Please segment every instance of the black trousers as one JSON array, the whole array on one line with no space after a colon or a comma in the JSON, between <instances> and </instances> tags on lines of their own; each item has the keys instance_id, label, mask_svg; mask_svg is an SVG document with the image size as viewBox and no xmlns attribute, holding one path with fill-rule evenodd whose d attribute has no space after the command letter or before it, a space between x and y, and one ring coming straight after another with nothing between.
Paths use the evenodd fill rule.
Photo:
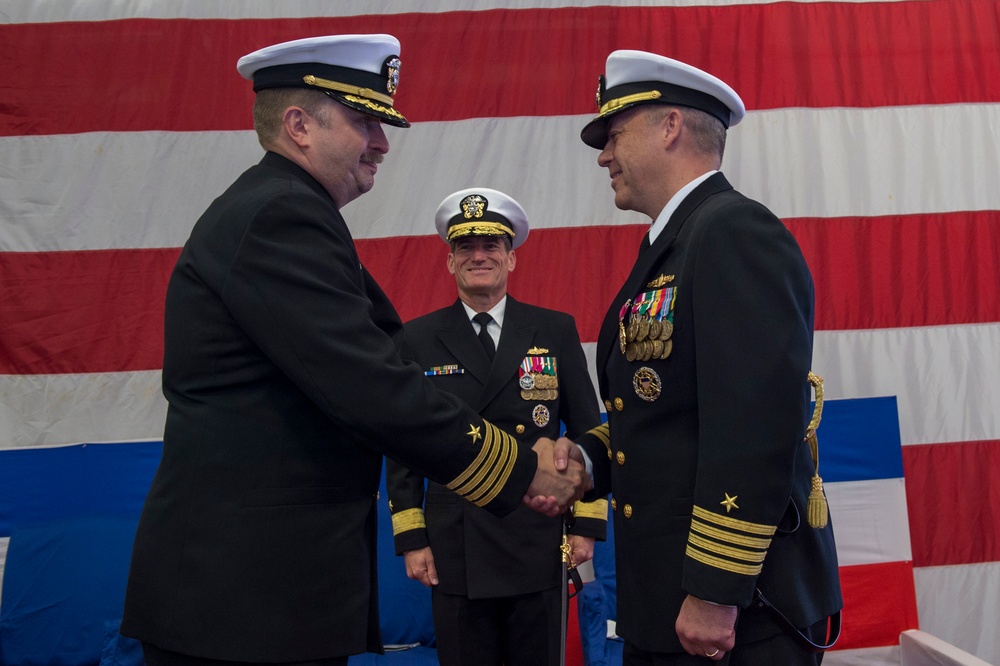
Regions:
<instances>
[{"instance_id":1,"label":"black trousers","mask_svg":"<svg viewBox=\"0 0 1000 666\"><path fill-rule=\"evenodd\" d=\"M256 663L207 659L164 650L143 641L142 646L147 666L262 666ZM348 656L335 658L309 661L289 662L281 662L280 666L348 666Z\"/></svg>"},{"instance_id":2,"label":"black trousers","mask_svg":"<svg viewBox=\"0 0 1000 666\"><path fill-rule=\"evenodd\" d=\"M623 652L623 666L707 666L711 664L718 664L722 666L820 666L824 653L814 653L806 650L788 634L782 633L753 643L738 645L722 659L717 661L704 656L693 656L686 653L658 653L643 651L626 641ZM824 619L803 632L816 643L825 644L829 620Z\"/></svg>"},{"instance_id":3,"label":"black trousers","mask_svg":"<svg viewBox=\"0 0 1000 666\"><path fill-rule=\"evenodd\" d=\"M520 596L486 599L470 599L464 596L443 594L434 589L432 593L432 607L439 662L441 666L558 666L560 649L561 601L560 588L554 588Z\"/></svg>"}]
</instances>

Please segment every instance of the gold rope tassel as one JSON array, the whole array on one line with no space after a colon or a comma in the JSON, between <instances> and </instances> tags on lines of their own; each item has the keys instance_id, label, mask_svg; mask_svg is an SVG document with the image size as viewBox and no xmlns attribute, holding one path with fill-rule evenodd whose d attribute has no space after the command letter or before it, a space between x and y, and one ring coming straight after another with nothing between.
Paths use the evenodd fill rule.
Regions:
<instances>
[{"instance_id":1,"label":"gold rope tassel","mask_svg":"<svg viewBox=\"0 0 1000 666\"><path fill-rule=\"evenodd\" d=\"M808 498L807 519L810 526L817 529L823 529L828 523L828 505L823 488L822 479L819 475L819 462L818 441L816 433L821 420L823 399L823 379L810 371L807 379L814 388L815 394L815 405L812 418L808 426L805 439L808 443L814 464L814 474L811 480L811 490Z\"/></svg>"}]
</instances>

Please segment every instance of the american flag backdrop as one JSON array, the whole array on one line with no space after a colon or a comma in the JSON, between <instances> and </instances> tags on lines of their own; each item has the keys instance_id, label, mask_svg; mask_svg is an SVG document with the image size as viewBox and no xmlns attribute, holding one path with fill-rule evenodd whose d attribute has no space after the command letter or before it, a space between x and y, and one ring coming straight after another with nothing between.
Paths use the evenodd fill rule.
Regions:
<instances>
[{"instance_id":1,"label":"american flag backdrop","mask_svg":"<svg viewBox=\"0 0 1000 666\"><path fill-rule=\"evenodd\" d=\"M406 131L387 127L391 147L371 192L344 208L362 258L406 320L452 302L456 288L445 268L446 247L433 233L433 211L446 194L475 184L503 190L522 202L533 227L509 286L517 299L573 313L591 361L601 318L630 268L648 219L615 209L606 172L578 134L594 113L597 80L610 50L645 49L690 62L729 82L747 103L748 115L730 134L722 170L737 189L769 206L795 234L811 267L818 297L813 371L825 378L827 409L818 439L839 548L845 597L844 637L825 663L896 663L899 631L918 627L993 663L1000 663L1000 298L1000 5L994 0L762 2L755 0L290 0L0 0L0 467L0 480L23 478L43 460L64 481L62 494L43 501L70 506L88 468L58 449L101 444L102 459L161 438L166 405L160 390L163 300L168 275L196 219L211 201L262 154L251 127L252 90L234 69L238 57L270 43L323 34L387 31L400 39L402 66L396 105L415 125ZM0 576L12 526L44 499L0 488Z\"/></svg>"}]
</instances>

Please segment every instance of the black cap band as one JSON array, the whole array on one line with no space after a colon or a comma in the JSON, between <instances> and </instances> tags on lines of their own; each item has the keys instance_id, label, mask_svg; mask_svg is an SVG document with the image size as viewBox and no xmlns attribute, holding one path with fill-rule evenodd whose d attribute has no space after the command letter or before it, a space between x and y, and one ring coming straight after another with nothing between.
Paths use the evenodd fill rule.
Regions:
<instances>
[{"instance_id":1,"label":"black cap band","mask_svg":"<svg viewBox=\"0 0 1000 666\"><path fill-rule=\"evenodd\" d=\"M643 103L657 103L690 107L710 114L719 119L728 130L730 125L731 111L725 104L713 96L696 90L659 81L645 81L622 84L603 91L599 104L600 108L599 117L606 117L626 108ZM640 96L654 91L660 92L658 97L641 99L630 103L625 99L633 95ZM616 107L615 102L620 100L622 101Z\"/></svg>"},{"instance_id":2,"label":"black cap band","mask_svg":"<svg viewBox=\"0 0 1000 666\"><path fill-rule=\"evenodd\" d=\"M253 74L253 91L257 91L270 88L290 87L299 88L315 88L315 86L305 83L305 77L310 76L326 79L358 88L369 89L382 95L388 95L387 77L373 73L350 68L318 63L298 63L261 68Z\"/></svg>"}]
</instances>

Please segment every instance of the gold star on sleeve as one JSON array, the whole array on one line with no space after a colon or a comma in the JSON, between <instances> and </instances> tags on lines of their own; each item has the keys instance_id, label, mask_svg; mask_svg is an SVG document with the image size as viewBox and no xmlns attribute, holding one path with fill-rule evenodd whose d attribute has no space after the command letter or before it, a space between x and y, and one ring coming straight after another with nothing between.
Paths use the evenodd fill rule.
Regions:
<instances>
[{"instance_id":1,"label":"gold star on sleeve","mask_svg":"<svg viewBox=\"0 0 1000 666\"><path fill-rule=\"evenodd\" d=\"M738 509L739 507L736 503L737 496L729 496L728 493L724 493L725 498L720 504L726 507L726 512L729 513L734 508Z\"/></svg>"},{"instance_id":2,"label":"gold star on sleeve","mask_svg":"<svg viewBox=\"0 0 1000 666\"><path fill-rule=\"evenodd\" d=\"M470 431L466 434L471 436L473 445L477 440L481 438L481 428L470 424Z\"/></svg>"}]
</instances>

